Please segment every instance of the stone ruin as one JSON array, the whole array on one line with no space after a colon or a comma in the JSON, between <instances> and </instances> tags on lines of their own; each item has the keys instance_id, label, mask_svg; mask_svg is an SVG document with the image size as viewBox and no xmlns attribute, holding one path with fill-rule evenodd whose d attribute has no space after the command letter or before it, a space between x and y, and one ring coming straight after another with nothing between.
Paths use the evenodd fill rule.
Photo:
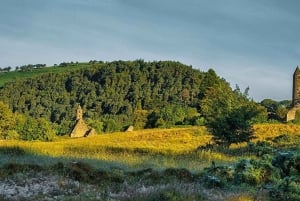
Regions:
<instances>
[{"instance_id":1,"label":"stone ruin","mask_svg":"<svg viewBox=\"0 0 300 201\"><path fill-rule=\"evenodd\" d=\"M87 137L93 135L97 134L96 133L95 129L91 128L88 127L83 118L83 111L80 105L79 105L77 109L76 118L76 123L70 135L70 137L76 138L77 137Z\"/></svg>"},{"instance_id":2,"label":"stone ruin","mask_svg":"<svg viewBox=\"0 0 300 201\"><path fill-rule=\"evenodd\" d=\"M293 75L293 92L292 107L288 112L286 118L286 120L287 122L295 119L296 118L296 114L300 109L300 70L298 66L297 67Z\"/></svg>"}]
</instances>

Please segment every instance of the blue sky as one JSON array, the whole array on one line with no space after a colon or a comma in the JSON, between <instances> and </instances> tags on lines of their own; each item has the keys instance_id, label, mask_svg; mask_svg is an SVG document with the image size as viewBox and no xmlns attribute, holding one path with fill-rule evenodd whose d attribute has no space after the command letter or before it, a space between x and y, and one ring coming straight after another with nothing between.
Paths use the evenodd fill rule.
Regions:
<instances>
[{"instance_id":1,"label":"blue sky","mask_svg":"<svg viewBox=\"0 0 300 201\"><path fill-rule=\"evenodd\" d=\"M212 67L222 77L226 79L233 87L237 84L243 89L250 86L250 96L257 101L267 98L278 100L291 99L292 85L292 73L300 62L300 1L296 0L171 0L48 0L0 0L0 66L2 67L41 63L51 64L72 61L104 60L102 61L144 59L145 61L160 60L176 60L204 71Z\"/></svg>"}]
</instances>

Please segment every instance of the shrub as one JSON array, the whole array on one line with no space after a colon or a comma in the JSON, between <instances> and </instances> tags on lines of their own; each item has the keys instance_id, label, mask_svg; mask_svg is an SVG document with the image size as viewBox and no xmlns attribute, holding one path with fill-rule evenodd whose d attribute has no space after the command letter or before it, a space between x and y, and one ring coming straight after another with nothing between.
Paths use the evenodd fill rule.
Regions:
<instances>
[{"instance_id":1,"label":"shrub","mask_svg":"<svg viewBox=\"0 0 300 201\"><path fill-rule=\"evenodd\" d=\"M225 147L229 147L231 144L235 143L248 142L254 138L254 131L252 127L252 123L251 120L256 116L258 112L250 107L243 106L243 107L233 110L226 115L224 115L207 122L208 130L212 133L214 142Z\"/></svg>"},{"instance_id":2,"label":"shrub","mask_svg":"<svg viewBox=\"0 0 300 201\"><path fill-rule=\"evenodd\" d=\"M120 131L122 127L122 125L121 125L114 120L113 119L109 119L105 121L104 122L103 128L104 132L108 133L111 132Z\"/></svg>"},{"instance_id":3,"label":"shrub","mask_svg":"<svg viewBox=\"0 0 300 201\"><path fill-rule=\"evenodd\" d=\"M216 166L214 162L213 162L210 168L204 168L205 181L207 185L211 187L215 186L222 187L228 182L229 182L233 181L234 175L234 170L232 167L228 166Z\"/></svg>"},{"instance_id":4,"label":"shrub","mask_svg":"<svg viewBox=\"0 0 300 201\"><path fill-rule=\"evenodd\" d=\"M87 163L81 162L72 162L67 165L65 169L65 173L71 178L80 182L84 182L88 183L99 184L99 182L108 182L121 183L124 181L123 176L115 173L100 170L96 170L95 168L91 166Z\"/></svg>"},{"instance_id":5,"label":"shrub","mask_svg":"<svg viewBox=\"0 0 300 201\"><path fill-rule=\"evenodd\" d=\"M69 163L66 168L66 172L71 178L81 182L88 182L93 174L94 174L95 170L95 169L88 164L87 163L79 162L71 162L73 163Z\"/></svg>"},{"instance_id":6,"label":"shrub","mask_svg":"<svg viewBox=\"0 0 300 201\"><path fill-rule=\"evenodd\" d=\"M223 188L225 185L225 181L216 176L214 176L208 175L204 177L204 185L209 188Z\"/></svg>"},{"instance_id":7,"label":"shrub","mask_svg":"<svg viewBox=\"0 0 300 201\"><path fill-rule=\"evenodd\" d=\"M281 176L284 177L289 176L290 174L291 169L294 165L294 154L290 152L278 152L275 156L272 161L272 165L280 169L281 173Z\"/></svg>"},{"instance_id":8,"label":"shrub","mask_svg":"<svg viewBox=\"0 0 300 201\"><path fill-rule=\"evenodd\" d=\"M299 178L293 177L285 177L274 189L269 192L270 200L273 201L299 201L300 199L300 195Z\"/></svg>"},{"instance_id":9,"label":"shrub","mask_svg":"<svg viewBox=\"0 0 300 201\"><path fill-rule=\"evenodd\" d=\"M25 121L24 124L25 125L20 126L19 130L18 131L20 134L20 138L23 140L36 140L47 141L51 141L55 138L56 134L56 133L49 122L42 118L36 119L33 118L28 116Z\"/></svg>"},{"instance_id":10,"label":"shrub","mask_svg":"<svg viewBox=\"0 0 300 201\"><path fill-rule=\"evenodd\" d=\"M167 177L174 177L178 179L179 180L186 182L190 182L194 181L194 176L186 169L182 168L182 169L169 168L164 171L164 176Z\"/></svg>"},{"instance_id":11,"label":"shrub","mask_svg":"<svg viewBox=\"0 0 300 201\"><path fill-rule=\"evenodd\" d=\"M256 156L260 157L266 154L271 154L275 151L274 150L269 142L263 141L259 141L255 143L250 142L249 144L248 142L248 149L251 153L255 153Z\"/></svg>"},{"instance_id":12,"label":"shrub","mask_svg":"<svg viewBox=\"0 0 300 201\"><path fill-rule=\"evenodd\" d=\"M246 183L252 185L257 185L265 183L267 183L275 181L280 178L279 177L279 173L277 169L271 164L270 157L264 157L264 158L260 160L256 160L252 159L253 160L243 159L238 162L235 168L234 181L237 183Z\"/></svg>"},{"instance_id":13,"label":"shrub","mask_svg":"<svg viewBox=\"0 0 300 201\"><path fill-rule=\"evenodd\" d=\"M44 169L40 166L35 164L24 164L12 163L8 163L4 165L3 164L2 170L4 170L7 174L11 175L16 173L25 172L37 171L41 171Z\"/></svg>"}]
</instances>

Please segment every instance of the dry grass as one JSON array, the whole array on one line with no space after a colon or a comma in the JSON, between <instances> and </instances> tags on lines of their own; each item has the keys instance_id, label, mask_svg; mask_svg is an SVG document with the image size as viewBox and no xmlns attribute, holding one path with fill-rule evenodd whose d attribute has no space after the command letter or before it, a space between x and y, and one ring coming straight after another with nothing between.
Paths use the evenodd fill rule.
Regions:
<instances>
[{"instance_id":1,"label":"dry grass","mask_svg":"<svg viewBox=\"0 0 300 201\"><path fill-rule=\"evenodd\" d=\"M300 135L300 125L286 124L256 124L258 125L254 125L255 135L257 138L256 140L264 141L270 138L274 138L278 136L283 134L292 135Z\"/></svg>"},{"instance_id":2,"label":"dry grass","mask_svg":"<svg viewBox=\"0 0 300 201\"><path fill-rule=\"evenodd\" d=\"M198 146L204 145L211 140L211 136L209 135L204 127L192 127L190 128L162 129L153 129L122 133L121 132L109 134L93 136L86 138L70 139L72 138L59 138L53 142L42 142L36 141L32 142L20 141L2 141L0 146L5 147L19 147L30 153L55 157L94 159L110 162L118 162L133 167L147 167L147 165L157 167L188 167L192 169L197 169L202 166L202 160L193 160L200 157L195 152ZM193 156L188 158L187 159L184 155L192 154Z\"/></svg>"},{"instance_id":3,"label":"dry grass","mask_svg":"<svg viewBox=\"0 0 300 201\"><path fill-rule=\"evenodd\" d=\"M59 138L53 142L42 142L36 141L32 142L20 141L0 141L0 147L18 147L32 154L54 157L58 157L74 159L92 159L109 162L116 162L134 168L142 168L146 167L163 168L170 167L181 168L183 167L195 171L208 166L213 161L219 163L233 163L237 160L244 157L240 152L233 156L228 154L215 151L200 151L196 152L197 147L204 145L211 141L212 136L208 133L204 127L190 127L188 128L160 129L139 130L139 131L107 134L84 138L75 139L67 138ZM276 124L260 124L254 126L256 139L262 141L284 134L291 135L300 135L300 126L296 125ZM234 149L245 146L246 144L234 145L230 148Z\"/></svg>"},{"instance_id":4,"label":"dry grass","mask_svg":"<svg viewBox=\"0 0 300 201\"><path fill-rule=\"evenodd\" d=\"M153 168L159 169L172 168L185 168L196 173L202 170L202 168L210 166L213 160L217 165L230 164L234 164L237 160L251 156L241 152L246 144L232 145L229 151L196 151L198 147L206 144L211 141L212 136L207 131L204 127L190 127L188 128L160 129L153 129L130 132L122 132L101 135L85 138L72 139L66 137L58 138L53 142L43 142L35 141L31 142L23 141L0 141L0 154L1 160L13 160L7 162L18 162L20 158L27 163L32 164L32 158L36 158L39 164L43 163L42 159L46 158L53 164L55 159L66 160L89 159L99 161L102 169L104 164L109 170L119 172L119 168L126 171L126 168L132 169ZM204 197L209 201L223 200L226 201L238 201L267 200L267 192L254 190L250 191L242 188L227 190L229 189L211 189L203 188L200 183L182 184L175 183L171 188L185 195L200 195ZM300 141L295 140L294 136L300 136L300 126L296 125L276 124L260 124L254 126L256 139L262 141L266 140L270 141L275 138L283 134L287 135L298 146ZM165 184L161 184L146 186L142 183L137 182L132 184L134 189L149 190L150 193L158 190L162 191L166 188ZM135 191L128 187L123 192L112 194L116 196L133 193L132 197L139 196L139 191ZM9 153L1 150L4 150L9 147L15 155ZM286 144L290 143L283 140L281 143ZM111 166L114 164L120 164L120 166ZM142 197L147 196L143 193Z\"/></svg>"}]
</instances>

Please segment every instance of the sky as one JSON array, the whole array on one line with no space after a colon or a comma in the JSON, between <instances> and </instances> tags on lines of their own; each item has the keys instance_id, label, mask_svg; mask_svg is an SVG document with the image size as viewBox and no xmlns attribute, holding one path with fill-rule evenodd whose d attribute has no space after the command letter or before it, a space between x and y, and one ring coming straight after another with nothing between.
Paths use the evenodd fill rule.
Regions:
<instances>
[{"instance_id":1,"label":"sky","mask_svg":"<svg viewBox=\"0 0 300 201\"><path fill-rule=\"evenodd\" d=\"M226 79L233 88L237 85L243 90L250 86L250 97L257 101L269 98L276 100L292 99L292 76L295 69L300 63L300 0L149 0L0 0L0 67L15 66L40 63L50 65L73 61L85 62L92 60L99 60L103 61L144 59L146 61L171 60L180 62L191 66L202 71L206 71L211 68L215 70L218 75Z\"/></svg>"}]
</instances>

